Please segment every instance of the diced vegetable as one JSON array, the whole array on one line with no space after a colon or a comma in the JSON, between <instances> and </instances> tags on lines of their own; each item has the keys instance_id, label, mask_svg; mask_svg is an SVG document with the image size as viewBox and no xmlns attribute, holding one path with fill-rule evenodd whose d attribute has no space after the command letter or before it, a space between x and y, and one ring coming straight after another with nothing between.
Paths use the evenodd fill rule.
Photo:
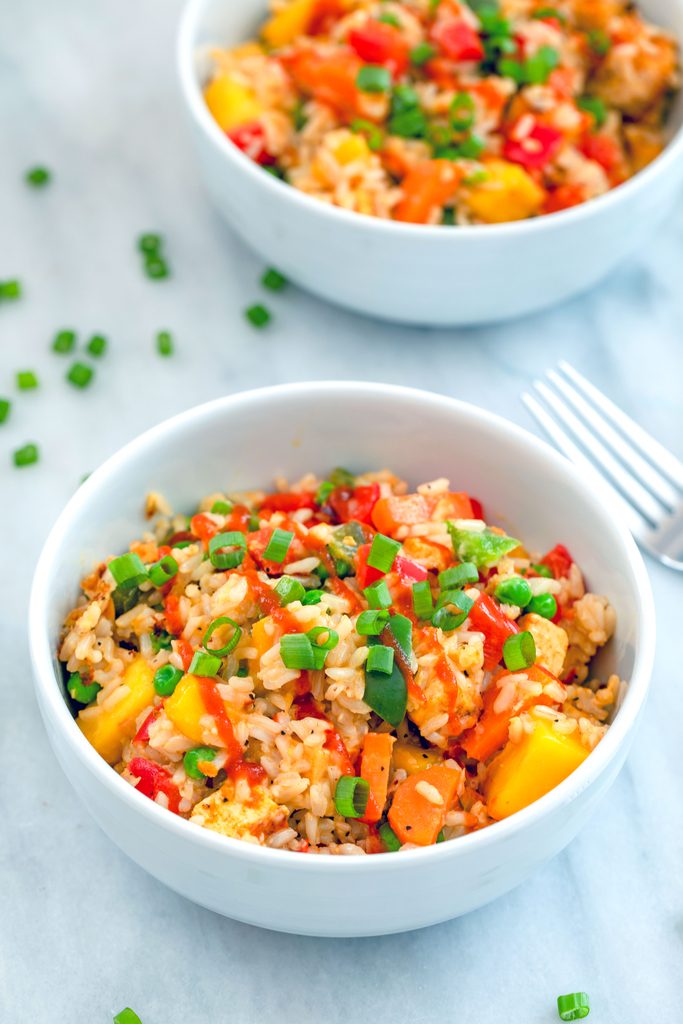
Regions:
<instances>
[{"instance_id":1,"label":"diced vegetable","mask_svg":"<svg viewBox=\"0 0 683 1024\"><path fill-rule=\"evenodd\" d=\"M495 565L507 554L519 545L519 541L487 528L480 531L475 531L459 528L449 521L448 528L455 555L462 561L468 561L473 563L480 569Z\"/></svg>"},{"instance_id":2,"label":"diced vegetable","mask_svg":"<svg viewBox=\"0 0 683 1024\"><path fill-rule=\"evenodd\" d=\"M395 745L393 751L393 764L395 768L403 770L409 775L413 775L441 762L442 758L441 752L433 748L425 749L410 743L399 741Z\"/></svg>"},{"instance_id":3,"label":"diced vegetable","mask_svg":"<svg viewBox=\"0 0 683 1024\"><path fill-rule=\"evenodd\" d=\"M150 665L141 657L136 657L126 670L122 678L122 683L129 688L124 697L112 706L105 709L102 705L87 709L79 714L78 724L85 737L107 762L114 765L120 758L124 743L135 734L135 720L145 707L153 703L155 692L153 680L154 672Z\"/></svg>"},{"instance_id":4,"label":"diced vegetable","mask_svg":"<svg viewBox=\"0 0 683 1024\"><path fill-rule=\"evenodd\" d=\"M375 822L380 820L386 802L393 748L396 739L388 733L368 733L364 740L361 760L360 775L369 785L371 798L368 803L365 813L365 819L370 822Z\"/></svg>"},{"instance_id":5,"label":"diced vegetable","mask_svg":"<svg viewBox=\"0 0 683 1024\"><path fill-rule=\"evenodd\" d=\"M241 126L258 119L264 111L253 90L239 81L225 74L219 74L214 76L206 87L204 93L204 99L213 117L224 132L229 132Z\"/></svg>"},{"instance_id":6,"label":"diced vegetable","mask_svg":"<svg viewBox=\"0 0 683 1024\"><path fill-rule=\"evenodd\" d=\"M341 815L348 818L361 818L365 815L370 795L370 785L364 778L343 775L337 782L334 799L337 812Z\"/></svg>"},{"instance_id":7,"label":"diced vegetable","mask_svg":"<svg viewBox=\"0 0 683 1024\"><path fill-rule=\"evenodd\" d=\"M518 632L517 624L505 615L500 607L489 595L481 594L469 611L470 625L471 629L484 634L484 668L489 671L497 666L502 659L504 643L508 638Z\"/></svg>"},{"instance_id":8,"label":"diced vegetable","mask_svg":"<svg viewBox=\"0 0 683 1024\"><path fill-rule=\"evenodd\" d=\"M179 731L199 745L204 743L204 730L200 722L207 713L200 691L197 677L189 673L177 684L173 693L165 702L165 713Z\"/></svg>"},{"instance_id":9,"label":"diced vegetable","mask_svg":"<svg viewBox=\"0 0 683 1024\"><path fill-rule=\"evenodd\" d=\"M446 766L434 766L409 777L398 786L394 794L388 817L391 826L401 843L410 843L420 846L425 846L434 844L440 831L443 827L445 814L450 810L456 795L461 778L461 772Z\"/></svg>"},{"instance_id":10,"label":"diced vegetable","mask_svg":"<svg viewBox=\"0 0 683 1024\"><path fill-rule=\"evenodd\" d=\"M298 37L307 33L315 15L317 0L291 0L283 6L264 24L261 33L264 42L273 49L282 47L293 41Z\"/></svg>"},{"instance_id":11,"label":"diced vegetable","mask_svg":"<svg viewBox=\"0 0 683 1024\"><path fill-rule=\"evenodd\" d=\"M395 659L390 676L382 672L365 671L365 687L363 701L385 721L396 728L400 725L405 716L407 705L407 685L404 677Z\"/></svg>"},{"instance_id":12,"label":"diced vegetable","mask_svg":"<svg viewBox=\"0 0 683 1024\"><path fill-rule=\"evenodd\" d=\"M468 187L465 200L468 208L478 219L486 223L501 223L526 219L540 212L545 198L545 192L523 168L516 163L499 159L488 159L485 163L484 177L481 181Z\"/></svg>"},{"instance_id":13,"label":"diced vegetable","mask_svg":"<svg viewBox=\"0 0 683 1024\"><path fill-rule=\"evenodd\" d=\"M464 175L463 170L448 159L435 159L416 164L405 177L402 183L402 198L395 208L395 219L402 222L424 224L429 223L431 217L452 199Z\"/></svg>"}]
</instances>

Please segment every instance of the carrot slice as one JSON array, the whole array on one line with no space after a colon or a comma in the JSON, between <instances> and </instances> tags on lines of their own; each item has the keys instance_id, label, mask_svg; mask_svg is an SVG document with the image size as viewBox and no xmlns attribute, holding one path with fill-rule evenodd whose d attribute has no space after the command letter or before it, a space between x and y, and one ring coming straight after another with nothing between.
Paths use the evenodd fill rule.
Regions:
<instances>
[{"instance_id":1,"label":"carrot slice","mask_svg":"<svg viewBox=\"0 0 683 1024\"><path fill-rule=\"evenodd\" d=\"M368 802L364 820L370 823L379 821L386 802L392 752L395 738L388 733L369 733L365 737L361 761L360 776L369 783L371 798Z\"/></svg>"},{"instance_id":2,"label":"carrot slice","mask_svg":"<svg viewBox=\"0 0 683 1024\"><path fill-rule=\"evenodd\" d=\"M464 173L449 160L438 159L420 162L407 174L402 184L403 195L395 210L395 218L399 221L424 224L428 223L433 212L443 207L446 202L453 197Z\"/></svg>"},{"instance_id":3,"label":"carrot slice","mask_svg":"<svg viewBox=\"0 0 683 1024\"><path fill-rule=\"evenodd\" d=\"M402 843L413 843L420 846L425 846L434 844L443 825L446 812L450 809L456 795L461 778L461 773L455 769L440 765L427 769L409 777L399 785L395 793L388 816L390 825ZM441 797L442 803L436 804L421 791L425 783L434 788Z\"/></svg>"}]
</instances>

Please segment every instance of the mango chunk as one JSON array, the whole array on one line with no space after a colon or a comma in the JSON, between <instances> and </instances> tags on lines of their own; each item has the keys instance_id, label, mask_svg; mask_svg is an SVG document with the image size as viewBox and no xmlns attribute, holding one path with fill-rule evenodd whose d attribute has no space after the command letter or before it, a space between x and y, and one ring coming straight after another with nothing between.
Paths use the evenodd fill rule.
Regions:
<instances>
[{"instance_id":1,"label":"mango chunk","mask_svg":"<svg viewBox=\"0 0 683 1024\"><path fill-rule=\"evenodd\" d=\"M439 751L425 750L415 745L399 741L394 746L392 754L393 765L395 769L402 769L410 776L442 762L443 756Z\"/></svg>"},{"instance_id":2,"label":"mango chunk","mask_svg":"<svg viewBox=\"0 0 683 1024\"><path fill-rule=\"evenodd\" d=\"M263 39L268 46L274 49L282 47L294 41L298 37L306 33L314 16L317 0L290 0L290 3L278 11L264 26L261 34Z\"/></svg>"},{"instance_id":3,"label":"mango chunk","mask_svg":"<svg viewBox=\"0 0 683 1024\"><path fill-rule=\"evenodd\" d=\"M128 666L121 680L122 684L128 687L129 692L111 707L106 708L96 706L79 714L77 723L84 735L92 745L108 763L114 764L120 759L125 742L134 735L136 718L149 705L153 703L155 696L155 691L153 683L154 672L144 658L138 657Z\"/></svg>"},{"instance_id":4,"label":"mango chunk","mask_svg":"<svg viewBox=\"0 0 683 1024\"><path fill-rule=\"evenodd\" d=\"M257 621L252 627L250 639L250 646L256 650L256 655L248 661L249 674L256 679L261 657L274 645L275 640L271 634L266 629L272 621L269 615L266 617Z\"/></svg>"},{"instance_id":5,"label":"mango chunk","mask_svg":"<svg viewBox=\"0 0 683 1024\"><path fill-rule=\"evenodd\" d=\"M370 154L370 150L366 141L362 136L355 136L351 135L336 146L334 153L335 159L340 165L345 166L351 163L367 160Z\"/></svg>"},{"instance_id":6,"label":"mango chunk","mask_svg":"<svg viewBox=\"0 0 683 1024\"><path fill-rule=\"evenodd\" d=\"M575 733L565 735L555 730L551 721L539 718L534 720L534 731L526 734L518 743L509 743L490 767L485 789L489 816L497 820L507 817L529 805L547 793L565 779L585 760L589 752L580 742Z\"/></svg>"},{"instance_id":7,"label":"mango chunk","mask_svg":"<svg viewBox=\"0 0 683 1024\"><path fill-rule=\"evenodd\" d=\"M545 191L519 165L500 159L491 159L486 162L484 166L487 177L481 183L470 186L467 192L465 202L471 213L480 220L486 223L501 223L522 220L537 214L540 210L545 197Z\"/></svg>"},{"instance_id":8,"label":"mango chunk","mask_svg":"<svg viewBox=\"0 0 683 1024\"><path fill-rule=\"evenodd\" d=\"M225 74L218 74L209 82L204 91L204 98L209 110L221 129L225 132L229 132L243 125L258 119L263 112L263 108L252 89L231 77Z\"/></svg>"},{"instance_id":9,"label":"mango chunk","mask_svg":"<svg viewBox=\"0 0 683 1024\"><path fill-rule=\"evenodd\" d=\"M167 716L181 733L201 745L204 741L203 735L204 731L200 723L201 718L207 715L206 707L200 693L197 678L192 675L185 675L178 684L173 694L166 701L164 710Z\"/></svg>"}]
</instances>

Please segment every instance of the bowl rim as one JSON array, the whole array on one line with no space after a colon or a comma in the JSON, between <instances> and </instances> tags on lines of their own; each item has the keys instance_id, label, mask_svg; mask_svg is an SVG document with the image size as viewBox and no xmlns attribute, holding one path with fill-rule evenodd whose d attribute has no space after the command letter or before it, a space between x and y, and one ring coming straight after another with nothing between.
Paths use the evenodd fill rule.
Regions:
<instances>
[{"instance_id":1,"label":"bowl rim","mask_svg":"<svg viewBox=\"0 0 683 1024\"><path fill-rule=\"evenodd\" d=\"M204 103L194 66L197 46L196 36L202 18L208 8L229 0L187 0L180 19L176 43L176 60L181 92L192 119L221 156L272 195L274 201L278 196L303 212L329 219L331 228L337 222L350 228L355 224L359 230L387 233L389 237L403 235L407 238L448 240L447 244L457 244L457 239L492 239L539 234L565 225L569 228L612 208L650 187L669 170L674 171L679 157L683 159L683 120L654 161L625 182L602 195L572 208L521 221L492 224L459 226L457 232L444 231L441 225L408 224L365 215L323 202L268 174L240 152L220 129ZM679 7L683 7L683 0L673 0Z\"/></svg>"},{"instance_id":2,"label":"bowl rim","mask_svg":"<svg viewBox=\"0 0 683 1024\"><path fill-rule=\"evenodd\" d=\"M91 497L124 467L129 460L143 458L161 442L169 445L175 433L251 404L267 405L271 398L286 396L299 403L317 392L336 392L336 400L354 393L386 397L401 403L422 403L451 414L455 413L521 441L536 458L561 470L579 490L586 490L585 474L544 441L498 414L442 394L398 385L355 381L308 381L247 390L200 404L157 424L130 441L99 466L69 500L50 531L37 562L30 595L28 633L36 696L55 751L61 746L52 735L54 728L79 762L113 798L180 840L257 865L277 865L286 870L357 870L359 861L369 870L395 870L414 862L427 864L430 858L457 857L507 839L573 801L602 775L632 733L648 694L655 653L655 611L651 586L641 554L623 522L614 516L610 527L623 548L624 566L632 580L637 613L634 666L623 702L608 732L579 768L546 795L512 816L448 843L402 852L400 857L302 857L294 852L253 845L214 833L169 812L135 790L94 749L79 730L64 699L54 666L47 598L62 539L87 507ZM600 496L601 483L597 477L589 486L611 508L607 490Z\"/></svg>"}]
</instances>

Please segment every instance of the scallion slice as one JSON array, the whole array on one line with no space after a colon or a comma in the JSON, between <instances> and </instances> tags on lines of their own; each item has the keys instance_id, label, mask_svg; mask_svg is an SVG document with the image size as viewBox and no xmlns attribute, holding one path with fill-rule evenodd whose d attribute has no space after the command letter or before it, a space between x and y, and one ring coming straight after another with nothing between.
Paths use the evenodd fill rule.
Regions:
<instances>
[{"instance_id":1,"label":"scallion slice","mask_svg":"<svg viewBox=\"0 0 683 1024\"><path fill-rule=\"evenodd\" d=\"M519 671L531 667L536 661L536 647L533 635L528 630L508 637L503 645L503 659L506 667L510 672Z\"/></svg>"},{"instance_id":2,"label":"scallion slice","mask_svg":"<svg viewBox=\"0 0 683 1024\"><path fill-rule=\"evenodd\" d=\"M39 387L39 383L38 378L35 372L30 370L18 371L16 377L17 386L19 390L31 390Z\"/></svg>"},{"instance_id":3,"label":"scallion slice","mask_svg":"<svg viewBox=\"0 0 683 1024\"><path fill-rule=\"evenodd\" d=\"M315 651L309 637L304 634L287 634L280 638L280 653L281 659L286 668L293 670L310 670L316 667Z\"/></svg>"},{"instance_id":4,"label":"scallion slice","mask_svg":"<svg viewBox=\"0 0 683 1024\"><path fill-rule=\"evenodd\" d=\"M221 616L212 621L208 627L202 639L202 645L207 652L219 658L225 657L233 651L239 642L242 635L242 629L235 621L226 616ZM227 625L234 628L229 640L223 647L217 648L210 648L208 645L211 638L215 631L220 627Z\"/></svg>"},{"instance_id":5,"label":"scallion slice","mask_svg":"<svg viewBox=\"0 0 683 1024\"><path fill-rule=\"evenodd\" d=\"M573 1021L586 1018L589 1014L590 1010L590 1002L587 993L583 992L575 992L565 995L559 996L557 1000L558 1009L558 1013L562 1021Z\"/></svg>"},{"instance_id":6,"label":"scallion slice","mask_svg":"<svg viewBox=\"0 0 683 1024\"><path fill-rule=\"evenodd\" d=\"M378 672L390 675L393 669L395 652L392 648L384 646L380 644L375 644L370 647L366 664L367 670L373 672Z\"/></svg>"},{"instance_id":7,"label":"scallion slice","mask_svg":"<svg viewBox=\"0 0 683 1024\"><path fill-rule=\"evenodd\" d=\"M436 55L436 48L427 42L423 42L414 47L410 52L410 59L411 63L419 67L424 65Z\"/></svg>"},{"instance_id":8,"label":"scallion slice","mask_svg":"<svg viewBox=\"0 0 683 1024\"><path fill-rule=\"evenodd\" d=\"M118 588L125 591L138 586L148 580L148 569L136 553L129 552L112 560L107 566Z\"/></svg>"},{"instance_id":9,"label":"scallion slice","mask_svg":"<svg viewBox=\"0 0 683 1024\"><path fill-rule=\"evenodd\" d=\"M279 564L284 561L294 538L293 532L276 528L273 532L263 553L263 559L271 561Z\"/></svg>"},{"instance_id":10,"label":"scallion slice","mask_svg":"<svg viewBox=\"0 0 683 1024\"><path fill-rule=\"evenodd\" d=\"M363 593L368 603L370 609L376 609L389 608L392 603L391 595L388 586L384 580L380 580L363 589Z\"/></svg>"},{"instance_id":11,"label":"scallion slice","mask_svg":"<svg viewBox=\"0 0 683 1024\"><path fill-rule=\"evenodd\" d=\"M369 783L365 779L345 775L338 780L334 795L335 808L340 815L347 818L362 818L366 811L370 793Z\"/></svg>"},{"instance_id":12,"label":"scallion slice","mask_svg":"<svg viewBox=\"0 0 683 1024\"><path fill-rule=\"evenodd\" d=\"M380 838L388 852L398 852L402 845L396 834L388 823L387 821L379 827L378 832Z\"/></svg>"},{"instance_id":13,"label":"scallion slice","mask_svg":"<svg viewBox=\"0 0 683 1024\"><path fill-rule=\"evenodd\" d=\"M8 399L0 398L0 424L4 423L8 418L9 414L11 410L11 403Z\"/></svg>"},{"instance_id":14,"label":"scallion slice","mask_svg":"<svg viewBox=\"0 0 683 1024\"><path fill-rule=\"evenodd\" d=\"M22 468L37 463L39 459L39 450L37 445L33 443L29 443L13 452L13 459L14 465L18 468Z\"/></svg>"},{"instance_id":15,"label":"scallion slice","mask_svg":"<svg viewBox=\"0 0 683 1024\"><path fill-rule=\"evenodd\" d=\"M113 1024L142 1024L142 1022L138 1015L131 1009L127 1007L121 1010L113 1019Z\"/></svg>"},{"instance_id":16,"label":"scallion slice","mask_svg":"<svg viewBox=\"0 0 683 1024\"><path fill-rule=\"evenodd\" d=\"M164 585L176 576L179 570L179 566L177 561L172 555L168 554L158 561L148 567L148 572L149 578L156 588Z\"/></svg>"},{"instance_id":17,"label":"scallion slice","mask_svg":"<svg viewBox=\"0 0 683 1024\"><path fill-rule=\"evenodd\" d=\"M228 515L232 513L233 507L231 503L226 501L219 500L214 502L211 508L212 514Z\"/></svg>"},{"instance_id":18,"label":"scallion slice","mask_svg":"<svg viewBox=\"0 0 683 1024\"><path fill-rule=\"evenodd\" d=\"M476 566L473 562L464 562L459 565L454 566L440 573L438 579L439 585L442 590L450 590L459 588L468 583L472 584L478 582L479 576L478 570Z\"/></svg>"},{"instance_id":19,"label":"scallion slice","mask_svg":"<svg viewBox=\"0 0 683 1024\"><path fill-rule=\"evenodd\" d=\"M246 538L240 531L230 531L215 535L209 542L209 555L212 565L221 570L233 569L240 565L244 559L246 552Z\"/></svg>"},{"instance_id":20,"label":"scallion slice","mask_svg":"<svg viewBox=\"0 0 683 1024\"><path fill-rule=\"evenodd\" d=\"M367 559L367 565L384 573L388 573L392 569L395 559L401 548L401 543L379 533L374 536Z\"/></svg>"},{"instance_id":21,"label":"scallion slice","mask_svg":"<svg viewBox=\"0 0 683 1024\"><path fill-rule=\"evenodd\" d=\"M287 278L274 268L269 268L264 273L261 279L261 284L270 291L282 291L288 284Z\"/></svg>"},{"instance_id":22,"label":"scallion slice","mask_svg":"<svg viewBox=\"0 0 683 1024\"><path fill-rule=\"evenodd\" d=\"M392 81L390 71L381 65L365 64L358 72L356 79L356 85L360 91L368 93L385 93L390 90Z\"/></svg>"},{"instance_id":23,"label":"scallion slice","mask_svg":"<svg viewBox=\"0 0 683 1024\"><path fill-rule=\"evenodd\" d=\"M416 582L412 586L412 592L413 608L416 618L425 620L431 619L433 612L433 598L430 584L428 580Z\"/></svg>"},{"instance_id":24,"label":"scallion slice","mask_svg":"<svg viewBox=\"0 0 683 1024\"><path fill-rule=\"evenodd\" d=\"M306 592L301 601L304 606L319 604L325 591L318 589L313 589Z\"/></svg>"},{"instance_id":25,"label":"scallion slice","mask_svg":"<svg viewBox=\"0 0 683 1024\"><path fill-rule=\"evenodd\" d=\"M306 595L306 591L302 583L288 576L283 576L278 582L275 588L275 592L279 595L281 606L285 606L295 601L302 601Z\"/></svg>"},{"instance_id":26,"label":"scallion slice","mask_svg":"<svg viewBox=\"0 0 683 1024\"><path fill-rule=\"evenodd\" d=\"M436 610L432 620L434 626L447 632L455 629L464 623L474 603L472 599L461 590L450 590L441 593L437 601Z\"/></svg>"},{"instance_id":27,"label":"scallion slice","mask_svg":"<svg viewBox=\"0 0 683 1024\"><path fill-rule=\"evenodd\" d=\"M359 635L364 636L378 636L389 622L390 616L388 611L384 609L370 610L361 612L358 617L356 623L356 629Z\"/></svg>"},{"instance_id":28,"label":"scallion slice","mask_svg":"<svg viewBox=\"0 0 683 1024\"><path fill-rule=\"evenodd\" d=\"M55 336L52 343L52 349L55 353L62 354L69 354L73 349L76 342L76 331L65 329L58 332Z\"/></svg>"},{"instance_id":29,"label":"scallion slice","mask_svg":"<svg viewBox=\"0 0 683 1024\"><path fill-rule=\"evenodd\" d=\"M208 653L204 651L196 651L193 657L188 670L189 674L205 677L215 677L221 669L221 658L213 654Z\"/></svg>"},{"instance_id":30,"label":"scallion slice","mask_svg":"<svg viewBox=\"0 0 683 1024\"><path fill-rule=\"evenodd\" d=\"M314 500L316 504L320 506L324 505L332 492L335 489L333 484L329 481L325 481L319 487Z\"/></svg>"},{"instance_id":31,"label":"scallion slice","mask_svg":"<svg viewBox=\"0 0 683 1024\"><path fill-rule=\"evenodd\" d=\"M401 614L395 614L390 619L388 626L396 641L406 657L410 658L412 654L412 622L408 617Z\"/></svg>"}]
</instances>

